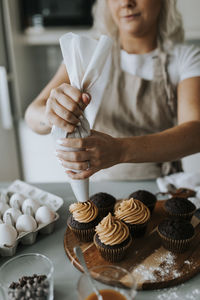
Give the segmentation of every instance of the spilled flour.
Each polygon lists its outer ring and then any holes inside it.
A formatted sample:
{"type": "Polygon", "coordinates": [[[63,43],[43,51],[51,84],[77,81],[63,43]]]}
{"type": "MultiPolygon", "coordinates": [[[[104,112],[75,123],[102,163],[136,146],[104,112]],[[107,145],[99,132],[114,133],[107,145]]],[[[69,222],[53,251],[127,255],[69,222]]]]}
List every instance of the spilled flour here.
{"type": "Polygon", "coordinates": [[[161,291],[162,290],[158,291],[159,293],[159,294],[156,298],[156,300],[177,300],[175,299],[184,300],[199,300],[200,298],[200,289],[194,288],[194,289],[190,291],[186,290],[185,292],[185,285],[180,285],[182,286],[175,287],[170,289],[166,291],[165,290],[161,291]],[[183,290],[184,288],[184,292],[183,290]]]}
{"type": "MultiPolygon", "coordinates": [[[[151,258],[144,261],[134,269],[133,274],[137,279],[138,282],[151,281],[155,281],[159,280],[164,281],[166,277],[166,276],[170,276],[173,279],[179,277],[181,274],[173,267],[175,263],[175,255],[170,252],[160,255],[160,251],[159,253],[157,253],[157,249],[151,257],[151,258]]],[[[188,263],[190,263],[189,260],[188,263]]]]}

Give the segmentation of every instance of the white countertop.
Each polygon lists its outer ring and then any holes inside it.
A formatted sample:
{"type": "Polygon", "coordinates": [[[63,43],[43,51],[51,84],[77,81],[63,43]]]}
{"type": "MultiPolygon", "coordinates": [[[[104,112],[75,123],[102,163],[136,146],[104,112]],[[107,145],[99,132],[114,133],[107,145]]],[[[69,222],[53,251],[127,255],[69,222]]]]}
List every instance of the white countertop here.
{"type": "MultiPolygon", "coordinates": [[[[50,235],[39,235],[35,244],[28,246],[19,245],[16,255],[35,252],[43,254],[49,257],[53,261],[55,270],[54,275],[54,280],[55,300],[74,300],[78,299],[76,292],[76,286],[80,273],[70,262],[64,251],[63,244],[63,239],[66,228],[66,222],[68,214],[68,207],[70,203],[75,201],[72,191],[69,184],[61,183],[42,183],[34,185],[40,188],[64,198],[64,206],[59,210],[60,218],[57,223],[54,232],[50,235]]],[[[173,300],[177,299],[186,300],[195,300],[200,299],[200,277],[199,275],[186,283],[174,288],[155,291],[145,291],[139,292],[134,300],[173,300]]],[[[91,195],[98,192],[107,192],[118,198],[126,197],[132,192],[138,189],[145,189],[154,193],[157,192],[157,187],[155,181],[137,181],[133,182],[108,182],[90,183],[90,193],[91,195]]],[[[0,257],[0,266],[10,258],[0,257]]],[[[0,183],[0,188],[6,188],[9,183],[0,183]]]]}

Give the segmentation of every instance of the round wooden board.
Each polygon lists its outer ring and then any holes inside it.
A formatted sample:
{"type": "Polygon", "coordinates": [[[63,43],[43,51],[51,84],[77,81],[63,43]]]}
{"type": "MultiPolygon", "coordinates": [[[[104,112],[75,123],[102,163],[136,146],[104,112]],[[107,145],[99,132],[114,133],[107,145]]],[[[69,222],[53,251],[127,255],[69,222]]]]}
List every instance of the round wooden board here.
{"type": "MultiPolygon", "coordinates": [[[[120,266],[130,271],[134,276],[136,278],[138,290],[149,290],[170,287],[184,282],[190,279],[200,271],[200,221],[197,217],[193,216],[192,223],[195,228],[196,234],[191,246],[189,250],[180,254],[173,253],[163,248],[158,235],[155,229],[162,219],[166,217],[163,207],[164,201],[158,201],[150,221],[148,225],[147,232],[144,237],[132,240],[133,242],[125,258],[120,262],[114,265],[120,266]]],[[[86,263],[89,269],[92,267],[99,265],[110,265],[111,263],[103,259],[95,246],[93,242],[87,243],[79,242],[69,228],[67,227],[64,238],[64,248],[67,255],[74,266],[83,272],[82,267],[75,255],[73,249],[75,246],[79,245],[83,251],[86,263]]]]}

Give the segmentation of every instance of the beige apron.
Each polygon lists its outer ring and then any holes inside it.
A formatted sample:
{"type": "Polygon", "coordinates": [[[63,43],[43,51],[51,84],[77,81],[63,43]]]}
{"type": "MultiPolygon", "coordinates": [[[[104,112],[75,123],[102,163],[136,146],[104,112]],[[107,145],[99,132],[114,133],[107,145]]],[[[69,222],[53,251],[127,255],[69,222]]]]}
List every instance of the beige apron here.
{"type": "MultiPolygon", "coordinates": [[[[123,71],[118,74],[113,69],[111,77],[113,79],[109,83],[105,91],[104,96],[95,121],[93,129],[102,132],[106,133],[114,137],[124,137],[139,136],[159,132],[174,126],[176,123],[177,108],[176,107],[176,96],[172,86],[169,81],[167,70],[167,54],[160,50],[154,58],[154,80],[150,81],[143,79],[123,71]]],[[[163,175],[167,175],[181,170],[181,164],[179,160],[178,162],[154,163],[129,163],[119,164],[109,168],[100,171],[94,175],[92,179],[97,180],[129,180],[152,179],[163,175]]]]}

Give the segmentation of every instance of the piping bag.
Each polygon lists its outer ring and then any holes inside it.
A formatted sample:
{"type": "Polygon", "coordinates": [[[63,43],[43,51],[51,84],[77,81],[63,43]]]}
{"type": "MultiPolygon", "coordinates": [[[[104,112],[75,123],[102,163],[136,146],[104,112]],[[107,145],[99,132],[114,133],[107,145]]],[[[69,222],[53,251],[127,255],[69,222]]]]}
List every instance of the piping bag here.
{"type": "MultiPolygon", "coordinates": [[[[87,37],[81,36],[71,33],[67,33],[60,38],[60,44],[63,57],[70,81],[70,85],[82,91],[90,93],[91,97],[91,103],[95,98],[95,84],[97,81],[103,70],[112,48],[112,40],[103,34],[98,41],[87,37]]],[[[73,133],[68,133],[64,130],[53,125],[51,134],[55,139],[66,138],[84,138],[90,136],[90,125],[84,114],[79,126],[76,127],[73,133]]],[[[74,180],[69,177],[69,180],[77,201],[82,202],[89,200],[89,179],[74,180]]],[[[58,144],[57,149],[65,151],[79,151],[82,149],[69,148],[59,145],[58,144]]],[[[81,171],[73,170],[75,172],[79,172],[81,171]]]]}

